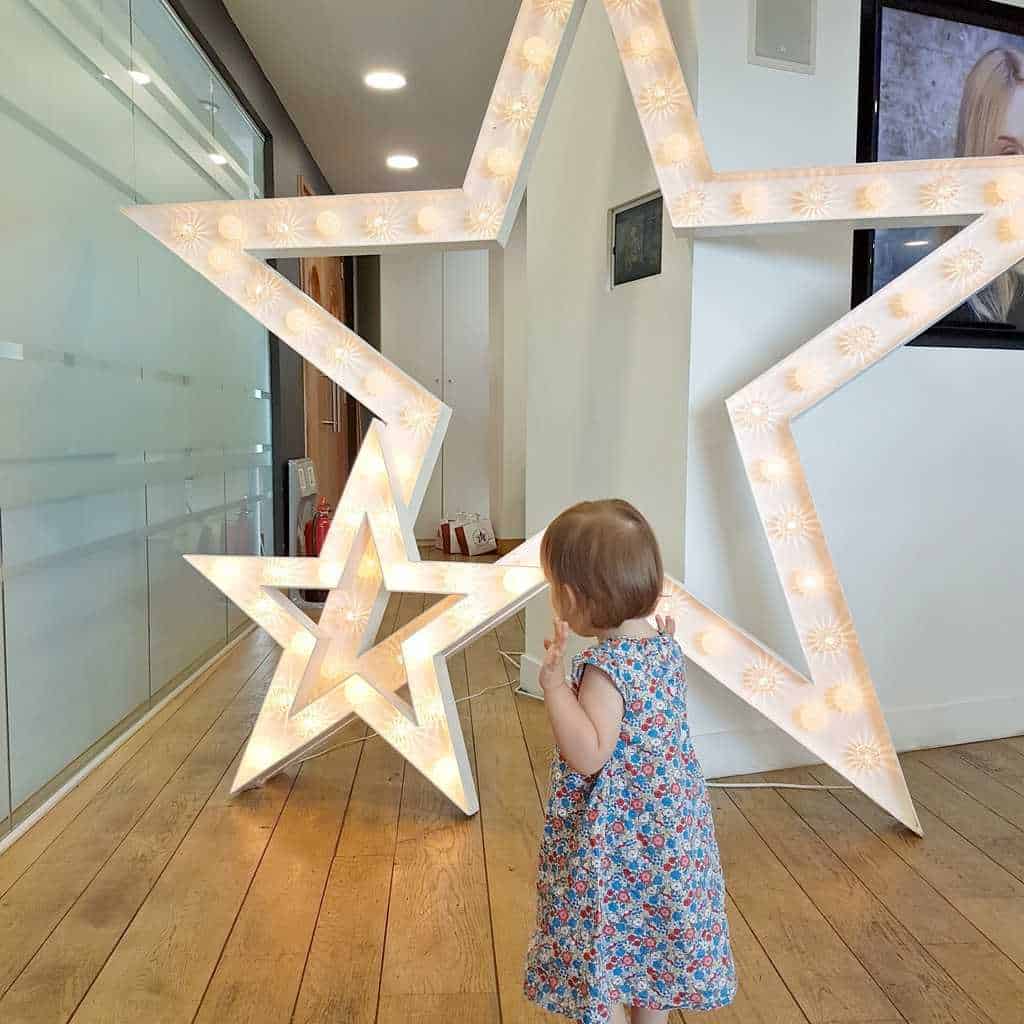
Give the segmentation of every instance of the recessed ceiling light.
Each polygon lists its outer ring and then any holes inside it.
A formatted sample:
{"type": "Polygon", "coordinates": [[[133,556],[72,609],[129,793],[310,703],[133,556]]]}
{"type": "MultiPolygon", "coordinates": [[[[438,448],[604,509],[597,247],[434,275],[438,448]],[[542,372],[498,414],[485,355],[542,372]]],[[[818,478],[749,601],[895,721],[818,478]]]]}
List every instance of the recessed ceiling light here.
{"type": "Polygon", "coordinates": [[[918,239],[904,242],[905,247],[921,247],[929,245],[929,241],[925,239],[918,239]]]}
{"type": "Polygon", "coordinates": [[[132,68],[128,73],[135,83],[141,86],[147,85],[151,83],[151,77],[144,72],[132,68]]]}
{"type": "Polygon", "coordinates": [[[224,165],[228,162],[228,158],[220,152],[210,152],[208,155],[212,163],[220,166],[224,165]]]}
{"type": "Polygon", "coordinates": [[[399,72],[391,70],[374,70],[365,75],[364,81],[367,86],[373,89],[387,91],[392,91],[404,88],[407,84],[405,76],[399,72]]]}
{"type": "Polygon", "coordinates": [[[417,157],[407,154],[392,154],[387,157],[386,163],[389,168],[397,170],[410,170],[416,168],[419,162],[417,157]]]}

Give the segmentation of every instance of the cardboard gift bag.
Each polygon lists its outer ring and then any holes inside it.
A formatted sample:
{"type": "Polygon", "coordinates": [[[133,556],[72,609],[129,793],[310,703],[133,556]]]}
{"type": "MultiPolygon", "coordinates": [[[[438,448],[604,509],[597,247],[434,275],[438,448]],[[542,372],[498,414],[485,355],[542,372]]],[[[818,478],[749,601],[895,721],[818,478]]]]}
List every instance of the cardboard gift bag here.
{"type": "Polygon", "coordinates": [[[470,556],[496,552],[497,548],[493,527],[490,520],[475,514],[460,514],[442,521],[438,530],[440,546],[446,554],[458,554],[470,556]]]}

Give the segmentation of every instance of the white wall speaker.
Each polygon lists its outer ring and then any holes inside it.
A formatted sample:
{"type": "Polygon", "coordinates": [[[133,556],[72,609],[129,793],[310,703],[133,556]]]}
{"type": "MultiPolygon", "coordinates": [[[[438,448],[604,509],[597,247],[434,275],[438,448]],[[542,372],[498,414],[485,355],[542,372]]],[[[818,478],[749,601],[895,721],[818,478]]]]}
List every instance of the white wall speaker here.
{"type": "Polygon", "coordinates": [[[817,0],[750,0],[748,24],[748,63],[777,69],[808,74],[814,74],[816,49],[816,16],[817,0]]]}

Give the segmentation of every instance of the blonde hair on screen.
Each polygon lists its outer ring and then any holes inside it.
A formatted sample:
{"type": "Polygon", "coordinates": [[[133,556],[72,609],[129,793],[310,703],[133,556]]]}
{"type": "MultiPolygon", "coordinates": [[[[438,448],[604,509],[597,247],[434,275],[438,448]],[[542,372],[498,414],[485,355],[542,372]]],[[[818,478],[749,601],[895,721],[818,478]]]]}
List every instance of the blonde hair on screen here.
{"type": "MultiPolygon", "coordinates": [[[[962,93],[955,150],[957,157],[982,157],[999,155],[998,140],[1003,131],[1009,106],[1014,90],[1024,83],[1024,51],[1010,47],[999,47],[989,51],[979,58],[967,76],[962,93]]],[[[1020,273],[1011,268],[968,299],[969,306],[983,320],[1004,321],[1022,292],[1020,273]]],[[[957,231],[945,231],[943,237],[951,237],[957,231]]]]}
{"type": "Polygon", "coordinates": [[[646,519],[628,502],[616,499],[581,502],[561,513],[545,531],[541,548],[542,565],[552,585],[569,587],[580,604],[579,611],[595,629],[614,629],[626,620],[646,617],[652,614],[662,593],[663,569],[660,551],[652,529],[646,519]]]}

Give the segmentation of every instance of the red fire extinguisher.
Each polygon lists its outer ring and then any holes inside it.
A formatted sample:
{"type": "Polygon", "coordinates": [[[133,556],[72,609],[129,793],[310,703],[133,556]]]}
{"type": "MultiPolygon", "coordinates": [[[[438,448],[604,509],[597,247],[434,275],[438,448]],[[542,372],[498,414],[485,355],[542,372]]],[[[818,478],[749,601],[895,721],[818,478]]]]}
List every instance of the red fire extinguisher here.
{"type": "MultiPolygon", "coordinates": [[[[324,497],[320,497],[313,515],[304,525],[305,557],[318,557],[324,545],[330,526],[333,513],[330,504],[324,497]]],[[[327,591],[306,591],[305,599],[311,602],[322,603],[326,600],[327,591]]]]}

